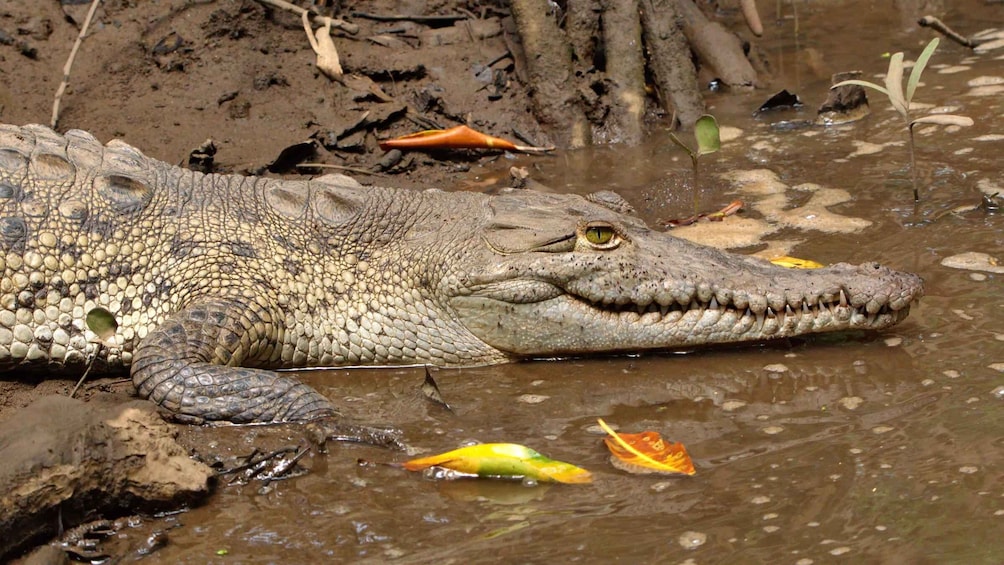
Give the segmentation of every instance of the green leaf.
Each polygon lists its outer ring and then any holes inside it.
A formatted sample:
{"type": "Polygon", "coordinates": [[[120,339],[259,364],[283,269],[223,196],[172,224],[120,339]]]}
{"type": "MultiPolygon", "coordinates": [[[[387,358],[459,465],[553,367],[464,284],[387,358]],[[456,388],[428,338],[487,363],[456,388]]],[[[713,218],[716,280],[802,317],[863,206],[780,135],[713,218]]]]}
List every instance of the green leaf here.
{"type": "Polygon", "coordinates": [[[670,132],[669,136],[672,142],[684,150],[693,157],[696,153],[688,146],[677,137],[674,133],[670,132]]]}
{"type": "Polygon", "coordinates": [[[838,87],[849,85],[856,85],[875,90],[889,96],[889,91],[883,87],[877,84],[872,82],[854,79],[842,81],[831,86],[831,90],[838,87]]]}
{"type": "Polygon", "coordinates": [[[96,334],[103,341],[108,341],[115,335],[118,325],[113,315],[106,309],[99,307],[95,307],[87,313],[85,320],[88,328],[96,334]]]}
{"type": "Polygon", "coordinates": [[[929,60],[939,43],[939,38],[935,37],[930,41],[921,54],[914,65],[907,83],[906,98],[906,102],[908,106],[912,99],[923,72],[929,60]]]}
{"type": "Polygon", "coordinates": [[[713,153],[719,150],[721,145],[719,129],[716,119],[712,116],[707,114],[702,116],[695,122],[695,135],[698,145],[698,155],[703,155],[713,153]]]}
{"type": "Polygon", "coordinates": [[[903,52],[896,52],[890,59],[889,67],[885,79],[885,85],[890,101],[895,109],[906,119],[908,118],[908,105],[903,93],[902,78],[903,80],[903,62],[904,56],[903,52]]]}

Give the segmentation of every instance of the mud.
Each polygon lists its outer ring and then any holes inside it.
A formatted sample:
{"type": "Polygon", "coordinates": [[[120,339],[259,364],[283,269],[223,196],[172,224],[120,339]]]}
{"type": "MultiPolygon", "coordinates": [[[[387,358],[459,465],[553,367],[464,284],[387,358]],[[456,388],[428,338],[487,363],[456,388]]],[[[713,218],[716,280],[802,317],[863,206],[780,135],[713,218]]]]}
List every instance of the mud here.
{"type": "MultiPolygon", "coordinates": [[[[829,262],[875,260],[923,275],[929,292],[905,324],[880,335],[852,335],[750,348],[551,362],[439,372],[435,375],[453,413],[430,404],[420,395],[421,369],[373,369],[302,374],[312,386],[349,407],[354,419],[400,427],[410,443],[427,452],[444,451],[470,440],[519,442],[595,472],[598,483],[581,489],[478,482],[438,483],[386,466],[359,467],[356,460],[401,461],[406,455],[361,446],[339,445],[301,460],[305,474],[282,482],[222,485],[205,505],[177,515],[147,516],[104,543],[106,553],[154,562],[435,562],[575,560],[582,562],[768,562],[995,563],[1004,552],[1001,537],[1004,332],[1000,273],[947,268],[941,262],[964,253],[1001,259],[1003,216],[979,209],[980,197],[1000,183],[1000,50],[977,53],[943,42],[918,88],[919,113],[946,106],[977,121],[973,129],[917,131],[922,202],[913,204],[901,118],[872,92],[869,118],[840,127],[782,133],[770,124],[785,119],[813,119],[835,72],[861,70],[865,79],[880,82],[888,60],[882,54],[903,49],[910,60],[932,36],[914,23],[929,11],[968,35],[1002,23],[1001,7],[976,0],[878,3],[862,0],[781,3],[780,23],[767,19],[763,46],[776,76],[768,91],[707,95],[718,121],[740,132],[702,163],[701,208],[716,209],[739,197],[750,205],[741,216],[698,227],[720,244],[829,262]],[[599,437],[592,433],[598,416],[627,430],[653,429],[686,444],[698,468],[693,479],[640,479],[609,468],[599,437]],[[753,110],[780,87],[800,94],[808,108],[753,119],[753,110]],[[143,540],[168,530],[171,542],[150,553],[143,540]],[[740,182],[754,175],[770,183],[740,182]]],[[[247,1],[111,2],[78,56],[59,127],[86,128],[105,140],[118,136],[160,159],[180,163],[209,136],[218,142],[217,167],[238,172],[262,168],[288,146],[319,132],[344,132],[361,121],[369,124],[338,139],[345,149],[319,151],[315,159],[366,168],[376,159],[376,138],[426,127],[392,118],[396,107],[348,92],[318,73],[298,20],[247,1]]],[[[689,215],[692,203],[690,161],[657,130],[642,145],[563,152],[552,158],[414,156],[401,175],[359,177],[365,182],[487,191],[506,183],[510,165],[526,166],[532,178],[563,191],[618,190],[651,222],[689,215]]],[[[446,38],[429,59],[359,38],[385,36],[394,25],[361,21],[359,37],[336,36],[346,69],[357,69],[398,100],[431,100],[427,111],[448,126],[461,116],[488,132],[508,136],[516,126],[538,142],[546,136],[531,119],[526,94],[510,84],[495,101],[477,72],[504,51],[505,35],[477,38],[449,27],[434,31],[446,38]]],[[[0,121],[47,123],[62,66],[77,31],[55,3],[12,0],[0,6],[0,27],[18,40],[0,47],[0,121]]],[[[180,443],[206,461],[234,462],[254,451],[300,444],[303,432],[288,428],[177,428],[180,443]]],[[[74,383],[60,380],[0,381],[0,421],[14,422],[13,411],[46,394],[65,394],[74,383]]],[[[365,11],[450,11],[459,5],[445,2],[359,2],[365,11]]],[[[107,379],[85,385],[84,398],[111,392],[124,402],[132,396],[130,383],[107,379]]],[[[761,14],[775,14],[775,3],[761,3],[761,14]]]]}
{"type": "Polygon", "coordinates": [[[186,503],[197,502],[208,494],[212,470],[193,459],[174,439],[175,430],[164,422],[150,403],[134,401],[123,404],[103,398],[86,403],[63,396],[45,396],[24,409],[16,412],[0,430],[0,497],[0,555],[6,555],[32,541],[42,541],[58,533],[61,525],[73,525],[99,517],[114,517],[138,506],[150,510],[175,508],[186,503]]]}

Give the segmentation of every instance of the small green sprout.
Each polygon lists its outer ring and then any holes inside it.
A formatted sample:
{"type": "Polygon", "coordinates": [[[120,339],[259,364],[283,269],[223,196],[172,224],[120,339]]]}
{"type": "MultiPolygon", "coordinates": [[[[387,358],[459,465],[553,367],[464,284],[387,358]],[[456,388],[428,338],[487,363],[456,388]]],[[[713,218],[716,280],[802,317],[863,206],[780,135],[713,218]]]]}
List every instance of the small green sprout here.
{"type": "Polygon", "coordinates": [[[913,126],[919,124],[954,125],[966,127],[974,125],[970,117],[948,114],[936,114],[910,119],[910,105],[925,67],[939,43],[939,39],[935,38],[930,41],[916,61],[908,78],[905,93],[902,84],[904,72],[903,51],[891,55],[884,87],[868,81],[858,80],[848,80],[835,84],[830,88],[835,88],[846,85],[856,85],[872,89],[886,94],[895,110],[904,118],[909,134],[910,161],[915,202],[919,201],[919,195],[913,126]]]}
{"type": "Polygon", "coordinates": [[[699,177],[699,160],[700,156],[717,152],[721,148],[720,129],[714,116],[705,114],[701,116],[695,123],[694,132],[697,143],[697,149],[692,149],[677,137],[674,133],[670,132],[670,139],[678,146],[685,150],[691,158],[694,174],[693,194],[694,204],[694,215],[698,213],[699,177]]]}

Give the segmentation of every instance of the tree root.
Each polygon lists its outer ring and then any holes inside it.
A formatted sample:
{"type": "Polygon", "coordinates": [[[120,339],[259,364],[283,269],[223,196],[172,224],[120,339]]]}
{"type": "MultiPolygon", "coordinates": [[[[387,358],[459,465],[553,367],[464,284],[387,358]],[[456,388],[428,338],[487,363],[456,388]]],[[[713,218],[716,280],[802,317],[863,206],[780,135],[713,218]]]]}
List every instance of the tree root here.
{"type": "Polygon", "coordinates": [[[705,103],[697,88],[697,74],[686,39],[676,24],[679,20],[676,13],[674,0],[643,0],[642,20],[645,33],[645,42],[651,55],[648,63],[661,96],[661,105],[669,113],[674,113],[682,126],[687,129],[692,128],[697,119],[706,112],[705,103]],[[655,16],[662,13],[662,17],[655,16]]]}
{"type": "Polygon", "coordinates": [[[590,145],[591,133],[589,124],[575,88],[571,88],[574,73],[572,68],[571,47],[555,21],[554,15],[548,13],[548,4],[539,0],[512,0],[511,9],[522,40],[524,50],[528,55],[526,59],[528,79],[532,87],[531,97],[537,119],[557,137],[557,144],[572,148],[590,145]]]}
{"type": "MultiPolygon", "coordinates": [[[[760,82],[757,72],[746,57],[743,40],[722,25],[707,18],[692,0],[566,0],[567,14],[563,14],[551,3],[538,0],[511,0],[511,8],[524,55],[525,73],[535,115],[557,145],[574,148],[590,144],[592,139],[636,144],[643,138],[646,110],[645,73],[647,65],[659,96],[658,102],[667,114],[675,115],[683,126],[690,128],[705,109],[698,82],[694,58],[730,88],[752,88],[760,82]]],[[[752,29],[761,31],[756,21],[749,21],[752,29]]]]}

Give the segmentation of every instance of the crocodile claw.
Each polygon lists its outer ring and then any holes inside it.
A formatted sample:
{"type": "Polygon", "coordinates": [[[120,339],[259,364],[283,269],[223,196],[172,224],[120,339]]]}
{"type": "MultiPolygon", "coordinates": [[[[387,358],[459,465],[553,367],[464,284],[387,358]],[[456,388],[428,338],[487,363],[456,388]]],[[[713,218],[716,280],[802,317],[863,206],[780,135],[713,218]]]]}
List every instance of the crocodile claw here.
{"type": "Polygon", "coordinates": [[[326,417],[306,424],[306,432],[310,441],[322,449],[328,440],[360,443],[399,450],[407,450],[408,446],[404,440],[402,432],[397,429],[365,426],[346,423],[331,417],[326,417]]]}

